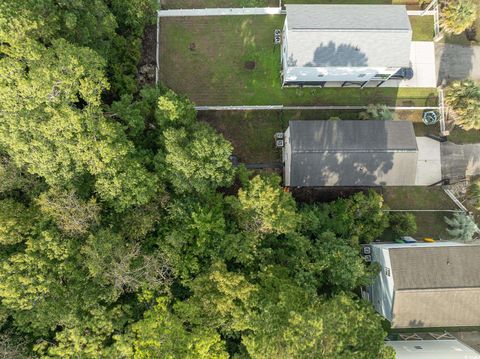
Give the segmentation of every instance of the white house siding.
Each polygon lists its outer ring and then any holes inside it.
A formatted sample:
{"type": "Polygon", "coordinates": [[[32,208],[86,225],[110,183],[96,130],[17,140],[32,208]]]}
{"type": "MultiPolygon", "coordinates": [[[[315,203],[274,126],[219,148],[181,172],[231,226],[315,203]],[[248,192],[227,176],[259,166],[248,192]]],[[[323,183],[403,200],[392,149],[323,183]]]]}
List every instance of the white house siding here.
{"type": "Polygon", "coordinates": [[[347,81],[362,82],[372,80],[377,74],[390,75],[390,76],[397,72],[400,68],[382,68],[360,67],[290,67],[286,66],[284,56],[284,84],[300,82],[341,82],[347,81]]]}
{"type": "Polygon", "coordinates": [[[284,168],[284,185],[286,186],[290,186],[290,180],[291,158],[291,153],[290,132],[290,128],[288,128],[285,133],[284,140],[283,156],[284,168]]]}
{"type": "Polygon", "coordinates": [[[393,301],[394,291],[394,286],[389,253],[389,250],[376,245],[372,245],[372,261],[380,264],[381,270],[374,283],[370,288],[370,300],[377,312],[390,321],[392,320],[393,301]],[[386,276],[386,268],[390,269],[390,276],[386,276]]]}

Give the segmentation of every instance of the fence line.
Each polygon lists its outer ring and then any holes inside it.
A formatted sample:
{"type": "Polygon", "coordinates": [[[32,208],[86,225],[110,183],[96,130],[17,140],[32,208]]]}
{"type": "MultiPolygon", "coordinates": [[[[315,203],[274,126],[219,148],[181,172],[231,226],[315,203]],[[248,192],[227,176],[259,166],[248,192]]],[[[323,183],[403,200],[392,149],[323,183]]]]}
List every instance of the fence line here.
{"type": "Polygon", "coordinates": [[[444,188],[444,191],[451,199],[463,212],[468,213],[468,211],[466,207],[458,200],[451,190],[444,188]]]}
{"type": "Polygon", "coordinates": [[[460,210],[422,210],[416,209],[418,210],[412,209],[393,210],[391,209],[385,209],[381,211],[388,212],[445,212],[454,213],[463,212],[460,210]]]}
{"type": "Polygon", "coordinates": [[[158,17],[190,17],[213,16],[224,16],[255,15],[278,15],[283,13],[280,7],[266,7],[262,8],[217,8],[195,9],[186,9],[158,10],[158,17]]]}
{"type": "Polygon", "coordinates": [[[159,80],[160,64],[160,19],[159,15],[157,15],[157,19],[156,38],[156,67],[155,80],[155,84],[158,84],[159,80]]]}
{"type": "MultiPolygon", "coordinates": [[[[273,105],[251,105],[253,106],[245,105],[231,106],[225,105],[227,106],[197,106],[194,108],[198,111],[236,111],[259,110],[327,110],[362,110],[367,109],[368,106],[300,106],[295,106],[273,105]]],[[[396,110],[438,110],[438,106],[420,107],[416,107],[388,106],[389,109],[396,110]]]]}

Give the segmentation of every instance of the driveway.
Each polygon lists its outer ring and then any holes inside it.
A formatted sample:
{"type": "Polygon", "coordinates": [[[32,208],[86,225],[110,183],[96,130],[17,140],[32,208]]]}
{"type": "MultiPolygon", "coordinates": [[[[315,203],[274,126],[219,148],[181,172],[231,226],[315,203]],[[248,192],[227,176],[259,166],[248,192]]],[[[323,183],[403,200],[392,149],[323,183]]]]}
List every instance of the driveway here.
{"type": "Polygon", "coordinates": [[[440,142],[427,137],[416,137],[418,152],[417,164],[416,185],[426,186],[434,184],[442,180],[441,150],[440,142]]]}
{"type": "Polygon", "coordinates": [[[441,84],[444,79],[447,81],[456,80],[460,80],[469,78],[475,80],[480,80],[480,46],[463,46],[452,44],[436,44],[435,48],[436,56],[436,67],[438,71],[438,84],[441,84]]]}
{"type": "Polygon", "coordinates": [[[449,142],[441,143],[442,173],[444,178],[448,178],[452,180],[461,179],[471,176],[480,175],[480,144],[473,144],[459,145],[449,142]]]}

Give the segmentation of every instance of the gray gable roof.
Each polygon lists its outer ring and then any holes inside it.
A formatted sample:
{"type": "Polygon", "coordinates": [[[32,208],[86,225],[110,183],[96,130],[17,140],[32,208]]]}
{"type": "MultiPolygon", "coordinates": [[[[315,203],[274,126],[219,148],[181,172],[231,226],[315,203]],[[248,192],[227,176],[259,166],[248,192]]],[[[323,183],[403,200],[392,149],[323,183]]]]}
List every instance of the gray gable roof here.
{"type": "Polygon", "coordinates": [[[389,250],[394,287],[394,303],[392,317],[392,328],[476,326],[480,325],[480,260],[480,245],[475,245],[455,246],[393,248],[389,250]]]}
{"type": "Polygon", "coordinates": [[[392,185],[414,185],[416,177],[417,155],[417,149],[416,140],[412,123],[405,121],[291,121],[289,143],[291,150],[290,168],[285,168],[289,172],[290,186],[369,186],[392,185]]]}
{"type": "Polygon", "coordinates": [[[476,245],[466,246],[419,247],[409,248],[396,248],[390,249],[390,257],[395,290],[412,289],[434,289],[443,288],[476,287],[480,288],[480,246],[476,245]]]}
{"type": "Polygon", "coordinates": [[[287,5],[287,57],[289,66],[298,67],[410,67],[410,49],[412,32],[405,6],[393,5],[287,5]]]}
{"type": "Polygon", "coordinates": [[[411,27],[406,10],[406,7],[402,5],[286,5],[289,30],[311,29],[324,30],[349,30],[384,31],[411,31],[411,27]]]}

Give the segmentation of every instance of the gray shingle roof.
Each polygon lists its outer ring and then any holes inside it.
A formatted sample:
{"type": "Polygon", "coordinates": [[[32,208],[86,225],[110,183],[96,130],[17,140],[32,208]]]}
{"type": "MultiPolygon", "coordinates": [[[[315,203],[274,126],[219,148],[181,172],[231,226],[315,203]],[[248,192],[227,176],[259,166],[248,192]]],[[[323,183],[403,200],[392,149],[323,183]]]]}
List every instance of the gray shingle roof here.
{"type": "Polygon", "coordinates": [[[405,6],[393,5],[287,5],[287,31],[288,51],[287,55],[289,66],[307,67],[406,67],[410,66],[410,49],[412,32],[405,6]]]}
{"type": "Polygon", "coordinates": [[[395,291],[392,326],[396,328],[474,326],[480,325],[480,260],[480,245],[466,245],[464,246],[421,247],[389,249],[395,291]]]}
{"type": "Polygon", "coordinates": [[[480,288],[480,245],[466,246],[430,247],[406,248],[398,248],[390,249],[390,259],[393,272],[392,274],[396,290],[409,289],[434,289],[443,288],[476,287],[480,288]]]}
{"type": "Polygon", "coordinates": [[[406,7],[402,5],[353,5],[286,5],[289,29],[311,29],[334,30],[354,30],[410,31],[411,27],[406,10],[406,7]]]}
{"type": "Polygon", "coordinates": [[[406,121],[290,121],[291,162],[290,173],[290,186],[367,186],[390,185],[414,185],[416,177],[417,153],[417,148],[413,125],[406,121]]]}
{"type": "Polygon", "coordinates": [[[395,296],[392,320],[392,328],[433,328],[480,326],[480,288],[453,288],[451,289],[409,290],[396,291],[395,296]]]}

